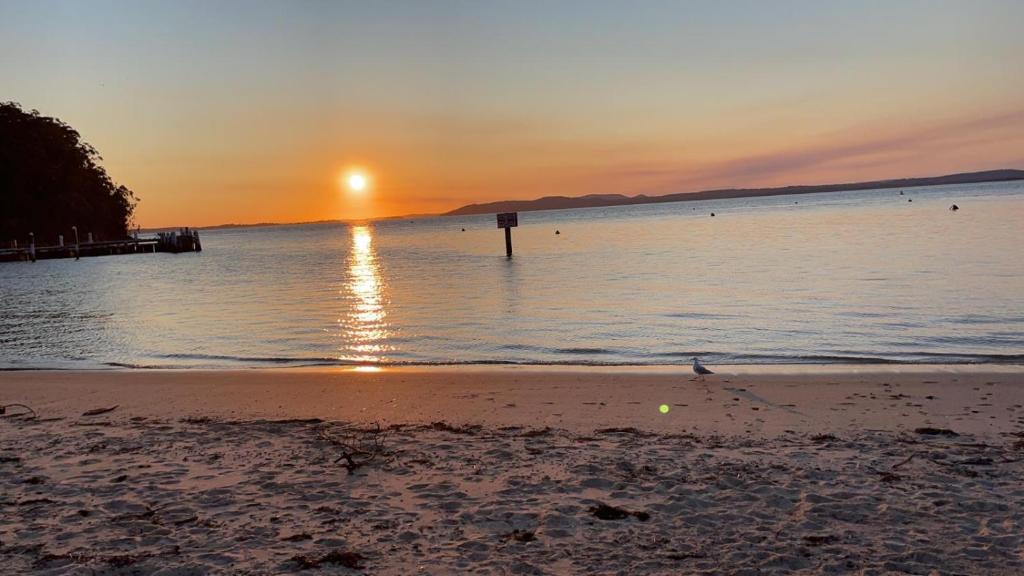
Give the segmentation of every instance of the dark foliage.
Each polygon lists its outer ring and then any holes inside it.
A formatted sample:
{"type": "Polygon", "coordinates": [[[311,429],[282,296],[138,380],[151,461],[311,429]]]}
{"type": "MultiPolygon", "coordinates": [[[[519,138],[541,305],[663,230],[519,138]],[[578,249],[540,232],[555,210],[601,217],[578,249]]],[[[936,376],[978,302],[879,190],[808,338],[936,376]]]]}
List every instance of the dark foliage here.
{"type": "Polygon", "coordinates": [[[87,233],[92,232],[95,240],[114,240],[126,238],[137,200],[132,191],[113,182],[99,163],[102,159],[94,148],[82,141],[79,133],[58,119],[40,115],[38,111],[26,112],[15,102],[0,102],[0,246],[6,247],[7,242],[16,239],[26,246],[29,233],[34,232],[37,244],[44,245],[56,244],[58,234],[64,234],[66,242],[73,241],[72,226],[77,226],[83,243],[87,233]]]}

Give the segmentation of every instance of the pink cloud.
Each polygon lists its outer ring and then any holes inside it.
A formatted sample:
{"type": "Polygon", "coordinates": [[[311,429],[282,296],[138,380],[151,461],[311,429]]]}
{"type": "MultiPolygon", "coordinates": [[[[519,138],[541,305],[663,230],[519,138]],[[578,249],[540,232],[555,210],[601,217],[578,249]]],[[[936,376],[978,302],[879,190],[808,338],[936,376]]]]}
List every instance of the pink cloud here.
{"type": "Polygon", "coordinates": [[[843,132],[828,135],[822,145],[803,147],[732,159],[706,166],[626,166],[605,174],[608,179],[628,185],[637,192],[652,193],[681,192],[710,188],[825,183],[818,181],[821,177],[851,180],[869,180],[899,176],[932,176],[933,172],[1021,166],[1020,146],[1024,143],[1024,109],[1005,113],[973,118],[952,120],[880,134],[853,135],[843,132]],[[951,165],[957,157],[972,161],[971,166],[951,165]],[[980,152],[990,152],[981,166],[976,166],[980,152]]]}

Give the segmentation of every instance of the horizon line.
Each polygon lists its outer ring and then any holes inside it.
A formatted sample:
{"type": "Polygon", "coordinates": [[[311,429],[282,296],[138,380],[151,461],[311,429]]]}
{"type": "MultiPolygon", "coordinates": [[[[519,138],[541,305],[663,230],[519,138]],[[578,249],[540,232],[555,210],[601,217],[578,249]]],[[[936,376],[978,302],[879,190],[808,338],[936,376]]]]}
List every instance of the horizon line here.
{"type": "MultiPolygon", "coordinates": [[[[363,218],[341,218],[286,222],[224,223],[200,226],[184,226],[180,225],[137,227],[138,232],[149,232],[187,228],[199,230],[258,227],[287,226],[339,223],[347,224],[416,218],[432,218],[450,216],[468,216],[481,214],[455,214],[457,211],[474,206],[491,205],[514,202],[534,202],[548,198],[578,199],[604,195],[597,193],[592,193],[576,196],[545,196],[529,199],[520,199],[499,200],[490,202],[466,204],[446,212],[409,214],[363,218]]],[[[925,180],[994,172],[1024,172],[1022,168],[997,168],[991,169],[949,173],[936,176],[916,176],[853,182],[814,184],[793,184],[781,186],[750,188],[727,187],[685,192],[673,192],[652,196],[640,193],[634,195],[614,194],[607,194],[607,196],[620,196],[626,199],[649,198],[659,198],[680,195],[693,195],[718,192],[755,191],[765,191],[820,187],[882,184],[907,180],[925,180]]],[[[922,187],[954,184],[910,184],[906,187],[922,187]]],[[[694,201],[684,198],[680,198],[663,203],[694,201]]],[[[861,190],[869,190],[874,188],[866,187],[861,190]]],[[[848,189],[842,191],[853,191],[858,189],[848,189]]],[[[991,181],[1011,181],[1016,179],[991,181]]],[[[571,209],[569,208],[550,208],[554,209],[571,209]]],[[[543,209],[524,211],[539,211],[543,209]]]]}

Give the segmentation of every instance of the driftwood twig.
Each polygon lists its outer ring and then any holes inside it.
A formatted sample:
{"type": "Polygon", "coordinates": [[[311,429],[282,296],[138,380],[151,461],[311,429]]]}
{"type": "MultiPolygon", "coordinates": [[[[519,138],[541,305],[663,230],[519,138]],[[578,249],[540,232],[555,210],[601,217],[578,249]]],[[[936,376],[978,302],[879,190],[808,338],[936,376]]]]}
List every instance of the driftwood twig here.
{"type": "Polygon", "coordinates": [[[86,411],[81,416],[92,416],[104,414],[113,411],[119,407],[119,405],[115,405],[110,407],[104,408],[98,408],[86,411]]]}
{"type": "Polygon", "coordinates": [[[386,434],[378,422],[374,428],[365,430],[347,430],[345,435],[340,437],[333,435],[325,428],[319,428],[318,435],[321,439],[339,448],[342,452],[333,462],[338,463],[344,461],[343,465],[350,474],[359,468],[369,464],[387,453],[385,446],[386,434]]]}
{"type": "Polygon", "coordinates": [[[28,419],[33,419],[37,418],[36,412],[30,407],[24,404],[16,403],[10,403],[12,404],[0,405],[0,416],[19,417],[28,416],[28,419]],[[11,414],[7,414],[8,408],[18,408],[24,411],[11,414]]]}
{"type": "Polygon", "coordinates": [[[912,453],[911,455],[902,461],[892,466],[893,471],[894,470],[910,462],[916,455],[916,453],[912,453]]]}

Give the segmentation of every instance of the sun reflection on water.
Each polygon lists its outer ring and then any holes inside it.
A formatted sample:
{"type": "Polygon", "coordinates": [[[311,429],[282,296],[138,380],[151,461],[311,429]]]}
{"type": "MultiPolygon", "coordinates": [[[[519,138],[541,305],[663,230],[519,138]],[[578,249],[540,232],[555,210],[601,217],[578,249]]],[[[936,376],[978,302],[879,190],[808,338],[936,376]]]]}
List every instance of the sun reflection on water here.
{"type": "Polygon", "coordinates": [[[345,296],[349,303],[348,314],[338,319],[345,340],[341,360],[372,363],[380,362],[388,349],[386,341],[389,334],[384,289],[376,254],[373,247],[373,235],[371,227],[364,225],[352,226],[352,242],[349,256],[348,279],[343,290],[345,296]]]}

